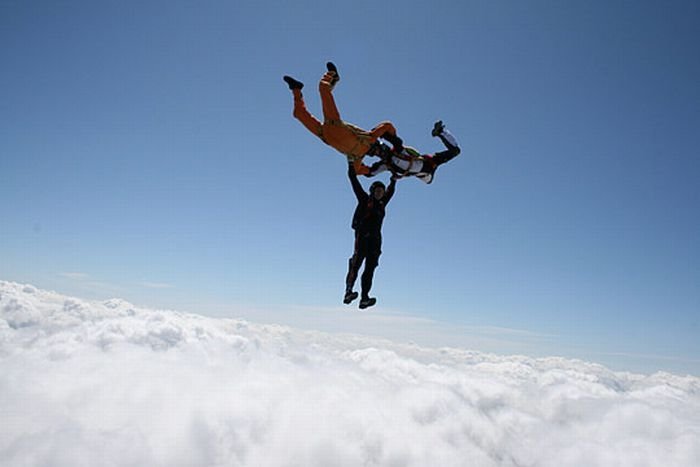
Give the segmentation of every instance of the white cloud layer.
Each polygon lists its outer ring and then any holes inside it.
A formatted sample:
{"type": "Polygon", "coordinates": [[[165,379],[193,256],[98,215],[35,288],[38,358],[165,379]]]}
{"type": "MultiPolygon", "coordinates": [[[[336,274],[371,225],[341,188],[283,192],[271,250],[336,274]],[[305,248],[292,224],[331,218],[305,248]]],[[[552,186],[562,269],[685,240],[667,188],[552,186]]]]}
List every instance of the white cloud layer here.
{"type": "Polygon", "coordinates": [[[88,302],[0,280],[0,466],[446,466],[700,466],[700,378],[661,373],[648,376],[613,372],[599,365],[557,358],[504,357],[457,349],[428,349],[369,338],[342,336],[174,312],[142,309],[120,300],[88,302]]]}

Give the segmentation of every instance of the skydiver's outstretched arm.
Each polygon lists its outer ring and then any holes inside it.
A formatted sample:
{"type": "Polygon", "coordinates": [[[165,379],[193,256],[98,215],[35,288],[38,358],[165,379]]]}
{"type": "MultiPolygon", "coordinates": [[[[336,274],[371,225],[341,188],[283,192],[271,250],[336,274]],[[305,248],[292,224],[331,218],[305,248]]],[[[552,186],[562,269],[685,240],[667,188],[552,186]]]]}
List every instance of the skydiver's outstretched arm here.
{"type": "Polygon", "coordinates": [[[385,205],[389,203],[393,196],[395,192],[396,182],[398,178],[397,176],[393,175],[392,174],[390,181],[390,183],[386,190],[384,200],[385,198],[385,205]]]}
{"type": "Polygon", "coordinates": [[[348,159],[348,176],[350,180],[353,191],[355,195],[359,202],[366,202],[369,196],[364,190],[357,177],[356,171],[352,161],[348,159]]]}
{"type": "Polygon", "coordinates": [[[380,160],[371,165],[367,174],[364,175],[367,177],[372,177],[378,174],[386,171],[389,170],[387,165],[384,161],[380,160]]]}

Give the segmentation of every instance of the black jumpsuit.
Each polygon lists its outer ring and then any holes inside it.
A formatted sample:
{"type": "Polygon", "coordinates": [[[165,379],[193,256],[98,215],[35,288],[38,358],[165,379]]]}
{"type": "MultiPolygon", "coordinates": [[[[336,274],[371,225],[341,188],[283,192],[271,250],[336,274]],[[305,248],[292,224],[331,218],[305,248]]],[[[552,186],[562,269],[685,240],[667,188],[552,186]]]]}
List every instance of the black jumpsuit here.
{"type": "Polygon", "coordinates": [[[355,241],[353,254],[349,261],[349,268],[346,280],[346,292],[352,291],[354,285],[361,266],[364,260],[365,265],[361,280],[362,298],[367,300],[372,284],[374,271],[378,264],[382,242],[381,229],[385,213],[385,208],[394,194],[396,181],[392,179],[383,197],[378,200],[364,191],[358,179],[353,166],[349,164],[348,176],[357,199],[358,203],[353,216],[352,227],[355,232],[355,241]]]}

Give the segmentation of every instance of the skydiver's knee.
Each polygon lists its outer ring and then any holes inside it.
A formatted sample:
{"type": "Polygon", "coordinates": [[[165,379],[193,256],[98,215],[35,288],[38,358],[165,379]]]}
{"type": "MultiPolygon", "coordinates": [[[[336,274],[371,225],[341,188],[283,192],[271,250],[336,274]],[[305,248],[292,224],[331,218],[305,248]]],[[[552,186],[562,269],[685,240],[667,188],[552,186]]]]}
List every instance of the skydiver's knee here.
{"type": "Polygon", "coordinates": [[[384,129],[385,132],[396,134],[396,129],[392,122],[388,121],[382,121],[378,126],[384,129]]]}
{"type": "Polygon", "coordinates": [[[362,260],[358,255],[353,255],[353,256],[349,258],[349,267],[352,269],[357,269],[361,266],[362,260]]]}
{"type": "Polygon", "coordinates": [[[453,158],[457,156],[461,153],[461,149],[456,145],[451,144],[447,144],[447,149],[443,153],[448,160],[453,158]]]}
{"type": "Polygon", "coordinates": [[[431,159],[435,166],[436,167],[450,161],[451,160],[459,155],[461,151],[457,146],[455,146],[443,151],[435,154],[431,159]]]}
{"type": "Polygon", "coordinates": [[[378,267],[379,263],[379,255],[374,256],[374,254],[372,257],[368,257],[366,260],[365,265],[365,270],[372,270],[378,267]]]}

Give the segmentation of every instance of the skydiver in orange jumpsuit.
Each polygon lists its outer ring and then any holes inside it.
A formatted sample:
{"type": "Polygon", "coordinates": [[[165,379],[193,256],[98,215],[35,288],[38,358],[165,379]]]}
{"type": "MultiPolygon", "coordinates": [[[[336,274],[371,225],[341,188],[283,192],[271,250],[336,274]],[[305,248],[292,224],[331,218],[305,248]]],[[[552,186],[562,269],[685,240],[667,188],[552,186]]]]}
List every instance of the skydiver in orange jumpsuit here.
{"type": "Polygon", "coordinates": [[[319,81],[319,88],[324,119],[322,123],[307,110],[304,101],[301,91],[304,85],[290,76],[283,76],[284,80],[288,85],[294,96],[294,107],[293,116],[299,120],[308,130],[317,136],[324,142],[352,160],[357,174],[365,175],[369,173],[369,167],[361,163],[364,157],[379,137],[389,141],[394,147],[402,148],[402,141],[396,134],[396,130],[393,124],[388,121],[381,122],[369,132],[341,119],[331,91],[340,79],[337,69],[333,63],[327,62],[327,71],[319,81]]]}

